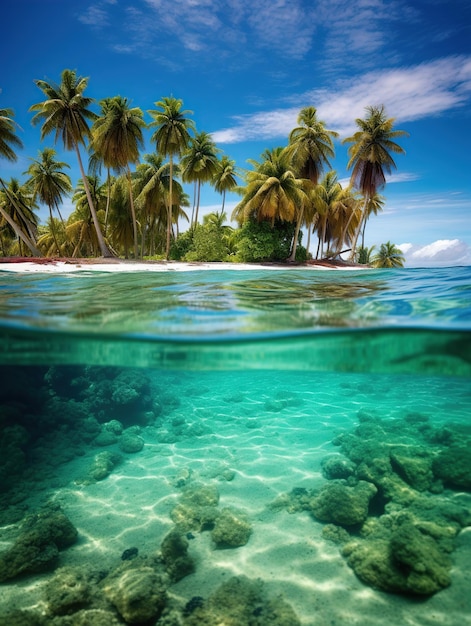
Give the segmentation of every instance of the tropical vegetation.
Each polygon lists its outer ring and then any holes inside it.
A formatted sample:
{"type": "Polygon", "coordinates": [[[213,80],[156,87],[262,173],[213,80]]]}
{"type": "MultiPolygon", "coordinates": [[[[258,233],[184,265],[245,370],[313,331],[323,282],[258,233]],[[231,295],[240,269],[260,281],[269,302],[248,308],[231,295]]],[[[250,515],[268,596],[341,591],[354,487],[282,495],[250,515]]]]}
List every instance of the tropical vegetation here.
{"type": "MultiPolygon", "coordinates": [[[[392,155],[405,153],[395,139],[408,134],[394,128],[394,119],[387,116],[383,106],[367,106],[365,118],[355,120],[359,131],[342,140],[349,145],[350,184],[343,187],[331,166],[338,134],[326,127],[313,106],[302,108],[285,145],[264,150],[258,160],[248,160],[249,167],[243,170],[217,146],[209,133],[198,129],[181,100],[172,96],[155,101],[156,108],[146,111],[150,119],[127,98],[119,95],[96,101],[85,94],[89,80],[66,68],[59,83],[36,79],[35,83],[45,98],[30,107],[32,125],[40,125],[40,141],[52,136],[53,144],[62,143],[66,150],[74,151],[82,177],[73,185],[68,172],[69,164],[57,158],[56,148],[44,147],[23,174],[25,180],[0,178],[0,255],[90,256],[167,259],[192,261],[277,262],[303,262],[312,257],[334,259],[349,253],[351,260],[377,267],[400,267],[405,259],[391,241],[381,245],[377,253],[365,246],[365,231],[368,220],[382,211],[386,199],[379,194],[396,165],[392,155]],[[211,185],[221,196],[220,209],[200,218],[202,185],[211,185]],[[231,216],[232,227],[227,223],[226,198],[228,193],[240,195],[231,216]],[[154,152],[144,152],[146,129],[150,129],[154,152]],[[47,207],[49,217],[40,224],[37,213],[40,206],[47,207]],[[69,215],[62,216],[61,209],[68,201],[73,207],[69,215]],[[311,252],[311,237],[317,237],[317,247],[311,252]],[[179,233],[179,224],[187,222],[187,229],[179,233]],[[83,153],[86,149],[89,164],[86,169],[83,153]],[[185,187],[192,187],[192,201],[185,187]]],[[[15,162],[22,144],[12,108],[0,108],[0,158],[15,162]]]]}

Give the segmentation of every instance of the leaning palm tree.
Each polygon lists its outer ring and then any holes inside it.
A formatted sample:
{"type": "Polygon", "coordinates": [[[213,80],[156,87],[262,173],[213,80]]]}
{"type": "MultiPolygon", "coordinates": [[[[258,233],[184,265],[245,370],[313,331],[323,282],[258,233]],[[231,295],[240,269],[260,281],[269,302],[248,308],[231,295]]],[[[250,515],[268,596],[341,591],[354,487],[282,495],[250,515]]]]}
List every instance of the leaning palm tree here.
{"type": "Polygon", "coordinates": [[[137,224],[132,189],[131,175],[129,163],[137,164],[139,160],[139,151],[144,146],[143,129],[146,125],[143,119],[143,111],[137,107],[131,107],[127,98],[118,96],[100,101],[102,115],[96,119],[92,129],[92,140],[91,149],[102,159],[105,166],[112,169],[117,173],[126,172],[130,201],[129,205],[131,213],[134,239],[134,256],[138,257],[138,245],[137,224]]]}
{"type": "Polygon", "coordinates": [[[166,258],[169,259],[170,251],[170,243],[172,228],[172,208],[174,203],[173,192],[173,160],[174,156],[179,156],[187,149],[190,139],[190,131],[194,130],[194,122],[186,117],[192,111],[182,110],[183,101],[172,97],[164,97],[162,100],[155,103],[161,109],[151,110],[148,111],[154,121],[149,125],[157,128],[150,139],[156,143],[157,151],[164,156],[169,156],[170,172],[170,183],[167,210],[166,258]]]}
{"type": "Polygon", "coordinates": [[[404,149],[392,140],[398,137],[408,136],[408,132],[401,130],[393,130],[395,118],[387,118],[384,106],[370,106],[366,108],[367,116],[363,119],[357,118],[356,123],[359,129],[354,135],[343,140],[343,143],[351,143],[348,152],[350,158],[347,167],[352,170],[351,179],[352,186],[360,191],[364,198],[365,204],[352,246],[352,257],[354,257],[357,240],[367,215],[367,207],[370,200],[379,190],[385,186],[386,180],[385,173],[389,174],[396,165],[390,153],[405,154],[404,149]]]}
{"type": "Polygon", "coordinates": [[[102,256],[106,257],[113,256],[105,242],[89,190],[80,152],[80,145],[85,145],[85,141],[91,137],[88,121],[96,121],[97,115],[88,108],[93,102],[92,98],[85,97],[83,93],[88,83],[88,78],[78,77],[75,71],[64,69],[61,75],[61,84],[49,83],[43,80],[36,80],[35,83],[46,96],[46,100],[31,106],[29,110],[36,113],[32,119],[33,126],[43,121],[41,132],[41,140],[51,133],[55,133],[55,141],[61,138],[66,149],[75,151],[76,153],[94,225],[96,230],[99,246],[102,256]]]}
{"type": "Polygon", "coordinates": [[[221,212],[223,215],[225,206],[226,192],[234,190],[237,186],[237,182],[236,177],[238,176],[235,165],[235,161],[231,160],[228,156],[224,155],[218,162],[217,169],[213,179],[214,188],[217,192],[222,194],[222,203],[221,212]]]}
{"type": "MultiPolygon", "coordinates": [[[[14,111],[8,108],[0,109],[0,156],[8,160],[13,162],[18,159],[13,147],[21,148],[23,145],[21,141],[15,133],[17,124],[13,121],[14,111]]],[[[14,197],[12,197],[4,180],[0,178],[0,184],[5,198],[4,203],[0,202],[0,215],[17,237],[20,240],[26,245],[34,256],[42,256],[36,245],[35,240],[22,230],[21,225],[16,222],[5,208],[5,200],[7,204],[15,202],[14,197]]]]}
{"type": "Polygon", "coordinates": [[[0,214],[5,221],[18,238],[20,252],[21,250],[21,243],[25,244],[34,256],[42,256],[36,242],[38,223],[38,219],[34,211],[37,207],[33,196],[29,190],[25,185],[21,185],[16,178],[12,178],[7,184],[0,178],[0,214]]]}
{"type": "Polygon", "coordinates": [[[33,161],[25,173],[29,175],[26,185],[30,188],[35,198],[48,207],[50,216],[50,225],[51,235],[55,243],[58,252],[60,255],[60,248],[56,235],[55,222],[53,218],[53,209],[56,209],[63,224],[63,219],[59,207],[62,202],[65,195],[69,194],[72,190],[71,178],[61,170],[70,166],[67,163],[55,160],[56,151],[51,148],[44,148],[42,152],[39,150],[39,158],[33,161]]]}
{"type": "Polygon", "coordinates": [[[373,257],[372,262],[372,266],[376,268],[396,268],[404,266],[405,258],[400,248],[388,241],[387,243],[381,245],[378,254],[373,257]]]}
{"type": "Polygon", "coordinates": [[[194,228],[198,222],[198,218],[200,199],[201,184],[204,182],[212,181],[218,170],[218,166],[217,149],[209,134],[203,131],[196,134],[194,138],[190,141],[190,145],[183,155],[180,164],[183,182],[196,182],[195,201],[195,212],[192,218],[191,228],[194,228]]]}

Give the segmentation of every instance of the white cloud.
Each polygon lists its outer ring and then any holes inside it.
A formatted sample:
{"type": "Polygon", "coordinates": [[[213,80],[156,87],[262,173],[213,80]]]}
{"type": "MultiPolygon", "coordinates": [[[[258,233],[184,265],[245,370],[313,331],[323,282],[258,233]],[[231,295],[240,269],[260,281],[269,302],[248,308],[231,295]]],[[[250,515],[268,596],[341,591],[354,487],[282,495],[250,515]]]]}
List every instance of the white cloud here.
{"type": "Polygon", "coordinates": [[[398,245],[405,257],[407,267],[431,267],[465,265],[471,265],[471,247],[464,241],[457,239],[444,239],[422,246],[418,246],[411,243],[405,243],[398,245]]]}
{"type": "Polygon", "coordinates": [[[449,110],[463,106],[469,102],[471,91],[471,57],[459,56],[452,56],[414,66],[370,72],[365,75],[340,81],[330,90],[314,90],[296,97],[296,106],[276,109],[253,114],[233,117],[235,124],[231,127],[213,132],[213,138],[218,143],[235,143],[250,140],[265,140],[270,138],[287,137],[296,122],[297,115],[302,107],[312,105],[316,106],[319,118],[326,122],[328,127],[340,133],[343,138],[356,130],[354,120],[359,117],[364,117],[366,105],[384,104],[388,115],[404,122],[440,115],[449,110]]]}

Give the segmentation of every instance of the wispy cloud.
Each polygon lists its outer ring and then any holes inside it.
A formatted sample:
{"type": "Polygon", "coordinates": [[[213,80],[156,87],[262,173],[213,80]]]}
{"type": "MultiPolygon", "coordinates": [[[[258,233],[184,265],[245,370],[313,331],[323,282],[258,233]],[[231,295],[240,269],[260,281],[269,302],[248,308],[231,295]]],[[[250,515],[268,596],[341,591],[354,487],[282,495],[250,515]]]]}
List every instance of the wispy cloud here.
{"type": "Polygon", "coordinates": [[[213,132],[213,139],[219,143],[234,143],[250,140],[265,140],[271,138],[286,137],[295,124],[300,108],[311,105],[317,106],[319,118],[325,121],[328,126],[345,136],[355,130],[354,120],[359,117],[363,117],[367,105],[384,104],[389,115],[399,121],[406,122],[428,117],[440,115],[447,111],[463,106],[470,101],[471,89],[471,56],[452,56],[413,66],[372,72],[347,80],[341,80],[330,89],[312,90],[295,97],[297,105],[270,111],[258,112],[252,115],[234,116],[234,126],[213,132]]]}
{"type": "Polygon", "coordinates": [[[94,28],[100,29],[109,25],[108,6],[117,4],[117,0],[102,0],[95,3],[86,8],[83,12],[78,15],[78,20],[81,22],[94,28]]]}

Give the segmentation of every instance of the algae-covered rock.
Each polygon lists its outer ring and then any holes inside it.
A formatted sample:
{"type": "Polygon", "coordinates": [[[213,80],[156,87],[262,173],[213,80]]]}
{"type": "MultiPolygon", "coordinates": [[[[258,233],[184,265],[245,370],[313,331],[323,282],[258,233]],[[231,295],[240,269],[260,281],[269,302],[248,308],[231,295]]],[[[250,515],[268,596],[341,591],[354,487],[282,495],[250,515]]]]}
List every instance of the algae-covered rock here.
{"type": "Polygon", "coordinates": [[[166,588],[162,578],[152,567],[143,566],[125,570],[108,578],[104,588],[104,593],[116,608],[127,624],[139,624],[158,619],[164,609],[167,599],[166,588]]]}
{"type": "Polygon", "coordinates": [[[322,472],[325,478],[330,480],[335,479],[346,479],[353,475],[355,471],[355,464],[344,456],[340,455],[333,455],[322,459],[321,464],[322,472]]]}
{"type": "Polygon", "coordinates": [[[123,622],[118,618],[114,612],[103,609],[85,609],[77,612],[70,616],[56,617],[47,621],[47,626],[122,626],[123,622]]]}
{"type": "Polygon", "coordinates": [[[394,560],[406,574],[407,582],[407,589],[417,594],[430,595],[450,585],[450,577],[449,573],[452,564],[448,555],[440,549],[436,541],[429,535],[422,533],[412,523],[405,523],[393,532],[390,543],[391,552],[394,560]]]}
{"type": "Polygon", "coordinates": [[[206,600],[195,598],[196,602],[189,602],[184,613],[184,626],[283,626],[300,626],[300,622],[291,606],[280,596],[272,598],[267,595],[262,580],[251,580],[242,575],[230,579],[224,583],[206,600]]]}
{"type": "Polygon", "coordinates": [[[392,450],[390,454],[392,469],[397,472],[399,476],[415,489],[419,491],[424,491],[430,488],[434,480],[434,476],[432,470],[432,458],[422,448],[410,447],[405,450],[398,451],[392,450]]]}
{"type": "Polygon", "coordinates": [[[91,465],[88,471],[87,478],[92,481],[101,481],[108,477],[115,467],[121,462],[122,458],[119,454],[107,451],[99,453],[95,456],[91,465]]]}
{"type": "Polygon", "coordinates": [[[436,477],[442,479],[445,484],[449,486],[471,490],[471,439],[468,445],[455,445],[441,451],[433,463],[433,471],[436,477]]]}
{"type": "Polygon", "coordinates": [[[221,510],[215,522],[214,528],[211,532],[211,538],[219,548],[230,548],[239,547],[245,545],[248,541],[252,532],[252,528],[248,518],[245,513],[234,508],[227,507],[221,510]]]}
{"type": "Polygon", "coordinates": [[[193,484],[182,491],[180,501],[171,511],[170,516],[180,532],[196,531],[200,531],[212,528],[219,513],[217,507],[219,499],[219,493],[216,487],[212,485],[193,484]]]}
{"type": "Polygon", "coordinates": [[[37,612],[32,610],[14,610],[3,613],[0,613],[0,624],[7,626],[50,626],[51,623],[49,619],[37,612]]]}
{"type": "Polygon", "coordinates": [[[119,447],[122,452],[129,453],[136,453],[142,450],[144,446],[144,441],[142,437],[135,432],[130,429],[130,431],[124,431],[119,440],[119,447]]]}
{"type": "Polygon", "coordinates": [[[44,595],[47,606],[48,613],[52,615],[62,615],[71,614],[88,606],[91,598],[91,587],[84,571],[77,568],[63,568],[56,571],[55,575],[46,585],[44,591],[44,595]]]}
{"type": "Polygon", "coordinates": [[[319,521],[330,522],[344,526],[351,526],[363,523],[367,517],[370,500],[374,497],[377,492],[376,487],[370,482],[360,481],[352,485],[346,483],[346,481],[336,480],[328,483],[322,488],[316,497],[312,498],[310,506],[312,513],[319,521]]]}
{"type": "Polygon", "coordinates": [[[165,536],[161,546],[161,555],[165,570],[173,582],[177,582],[194,571],[195,567],[194,561],[188,553],[189,541],[178,530],[174,529],[165,536]]]}
{"type": "Polygon", "coordinates": [[[49,570],[56,565],[59,555],[59,551],[73,544],[77,538],[77,530],[61,510],[59,505],[50,504],[43,508],[39,513],[28,516],[23,522],[20,533],[12,547],[0,554],[0,582],[16,577],[20,574],[37,572],[49,570]]]}
{"type": "Polygon", "coordinates": [[[341,551],[347,562],[361,580],[378,589],[391,592],[421,595],[431,595],[450,585],[451,561],[447,553],[433,537],[421,531],[409,520],[387,529],[385,526],[382,533],[373,533],[371,538],[359,539],[346,543],[341,551]]]}

